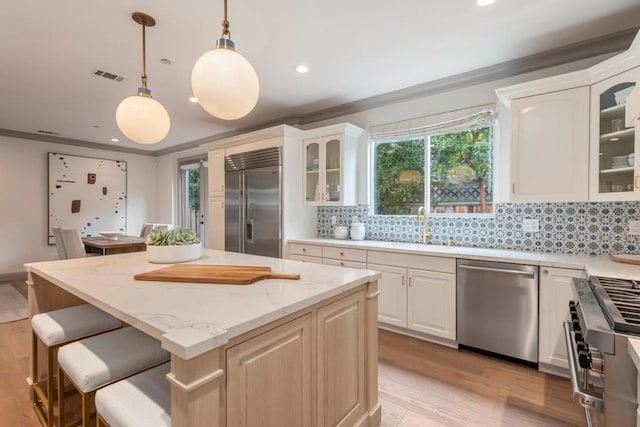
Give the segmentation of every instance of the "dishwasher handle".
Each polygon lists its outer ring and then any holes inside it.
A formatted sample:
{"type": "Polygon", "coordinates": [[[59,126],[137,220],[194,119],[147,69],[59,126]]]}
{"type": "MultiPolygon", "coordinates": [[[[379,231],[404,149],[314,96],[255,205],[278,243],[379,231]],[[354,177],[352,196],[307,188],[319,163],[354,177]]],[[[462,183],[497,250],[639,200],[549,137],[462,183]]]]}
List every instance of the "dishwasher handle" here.
{"type": "Polygon", "coordinates": [[[508,274],[525,276],[531,278],[535,278],[535,271],[526,271],[507,269],[486,267],[467,265],[461,264],[463,265],[458,265],[458,268],[462,269],[480,271],[492,272],[508,274]]]}

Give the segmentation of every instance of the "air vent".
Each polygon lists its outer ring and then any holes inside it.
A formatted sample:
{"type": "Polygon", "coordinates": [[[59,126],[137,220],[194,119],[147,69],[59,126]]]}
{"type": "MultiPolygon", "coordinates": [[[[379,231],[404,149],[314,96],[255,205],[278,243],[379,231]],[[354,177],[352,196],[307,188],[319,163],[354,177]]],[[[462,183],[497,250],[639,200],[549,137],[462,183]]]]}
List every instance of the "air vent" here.
{"type": "Polygon", "coordinates": [[[124,76],[120,76],[116,74],[101,70],[97,69],[96,68],[93,72],[94,75],[102,77],[119,82],[123,81],[125,78],[124,76]]]}
{"type": "Polygon", "coordinates": [[[37,130],[37,133],[49,135],[55,135],[57,136],[61,134],[58,132],[42,130],[37,130]]]}

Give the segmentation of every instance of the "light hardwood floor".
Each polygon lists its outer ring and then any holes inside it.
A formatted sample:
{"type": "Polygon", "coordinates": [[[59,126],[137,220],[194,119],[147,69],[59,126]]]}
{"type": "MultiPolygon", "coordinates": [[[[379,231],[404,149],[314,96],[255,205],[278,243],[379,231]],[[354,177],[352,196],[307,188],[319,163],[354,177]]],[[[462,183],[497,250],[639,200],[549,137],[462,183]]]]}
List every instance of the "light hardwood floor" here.
{"type": "MultiPolygon", "coordinates": [[[[380,330],[379,385],[384,427],[437,426],[559,426],[584,425],[583,413],[570,399],[570,388],[567,380],[540,373],[532,368],[466,351],[460,351],[380,330]]],[[[38,427],[39,423],[32,409],[25,380],[29,369],[30,328],[28,319],[0,325],[0,415],[0,427],[38,427]]]]}

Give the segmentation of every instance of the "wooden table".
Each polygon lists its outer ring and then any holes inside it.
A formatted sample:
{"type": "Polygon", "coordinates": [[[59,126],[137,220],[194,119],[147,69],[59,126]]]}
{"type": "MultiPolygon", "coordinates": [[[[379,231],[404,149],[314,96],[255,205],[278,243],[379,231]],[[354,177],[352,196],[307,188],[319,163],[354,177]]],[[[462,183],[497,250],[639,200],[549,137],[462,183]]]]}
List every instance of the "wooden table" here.
{"type": "Polygon", "coordinates": [[[107,255],[142,251],[146,251],[146,247],[145,238],[136,236],[124,236],[113,239],[100,236],[94,237],[86,237],[82,238],[87,253],[96,253],[102,255],[107,255]]]}

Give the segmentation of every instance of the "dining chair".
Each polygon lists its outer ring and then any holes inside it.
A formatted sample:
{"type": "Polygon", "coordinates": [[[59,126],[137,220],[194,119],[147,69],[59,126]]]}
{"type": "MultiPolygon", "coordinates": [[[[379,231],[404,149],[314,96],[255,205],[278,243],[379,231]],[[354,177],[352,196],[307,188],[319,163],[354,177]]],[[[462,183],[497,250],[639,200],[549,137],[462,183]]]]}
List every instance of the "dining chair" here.
{"type": "Polygon", "coordinates": [[[58,259],[63,260],[63,259],[67,259],[67,256],[63,241],[60,227],[52,227],[52,230],[55,241],[56,248],[58,253],[58,259]]]}
{"type": "Polygon", "coordinates": [[[66,253],[67,259],[78,258],[86,257],[87,255],[81,238],[79,233],[76,228],[61,227],[62,240],[66,253]]]}
{"type": "Polygon", "coordinates": [[[153,223],[145,223],[143,226],[142,231],[141,229],[140,237],[147,237],[155,227],[155,224],[153,223]]]}

